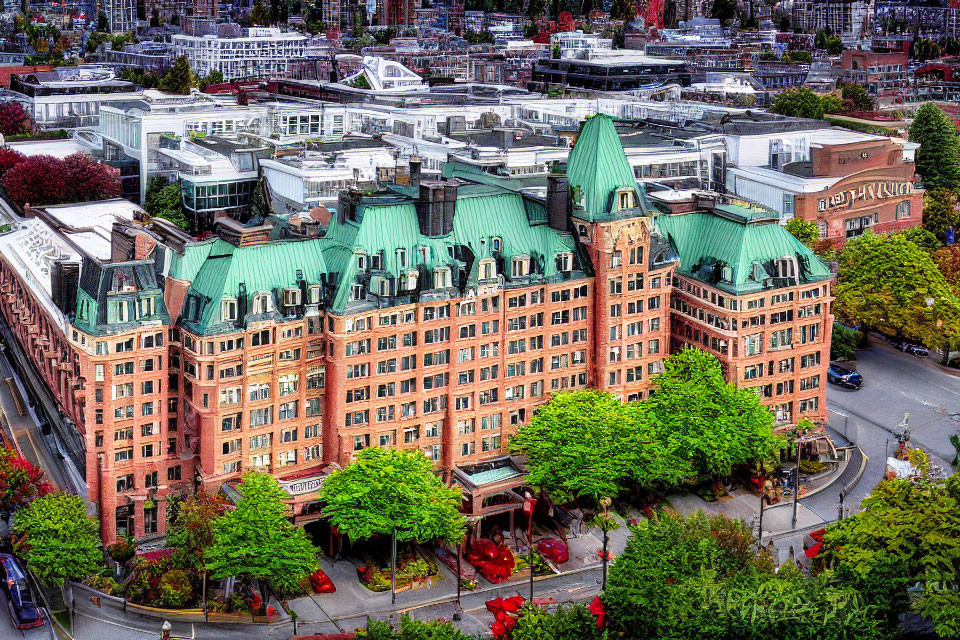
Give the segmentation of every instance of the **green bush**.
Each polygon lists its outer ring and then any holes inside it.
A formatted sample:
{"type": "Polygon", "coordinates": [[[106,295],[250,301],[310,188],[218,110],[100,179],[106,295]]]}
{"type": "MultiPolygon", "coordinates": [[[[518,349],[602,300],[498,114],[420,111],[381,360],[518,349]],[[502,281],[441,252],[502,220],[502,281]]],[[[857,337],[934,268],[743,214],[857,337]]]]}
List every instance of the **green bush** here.
{"type": "Polygon", "coordinates": [[[184,570],[180,569],[171,569],[161,576],[159,587],[159,598],[158,603],[160,606],[172,608],[183,608],[193,603],[194,596],[193,589],[188,576],[184,570]]]}
{"type": "Polygon", "coordinates": [[[831,360],[856,360],[856,348],[863,333],[853,330],[840,324],[835,323],[833,327],[833,338],[831,344],[831,351],[830,356],[831,360]]]}

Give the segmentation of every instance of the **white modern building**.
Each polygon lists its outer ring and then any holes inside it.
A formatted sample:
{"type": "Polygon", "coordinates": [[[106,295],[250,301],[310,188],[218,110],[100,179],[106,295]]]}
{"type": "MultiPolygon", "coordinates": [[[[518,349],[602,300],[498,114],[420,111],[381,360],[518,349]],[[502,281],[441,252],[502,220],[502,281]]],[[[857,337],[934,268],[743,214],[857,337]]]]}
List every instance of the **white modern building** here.
{"type": "Polygon", "coordinates": [[[550,38],[551,49],[558,46],[561,58],[577,58],[588,59],[598,52],[609,52],[612,48],[612,39],[600,38],[598,34],[591,34],[585,33],[581,30],[553,33],[550,38]]]}
{"type": "Polygon", "coordinates": [[[250,28],[246,35],[234,38],[211,35],[199,36],[173,35],[174,56],[186,56],[195,75],[204,77],[215,71],[222,73],[225,81],[240,79],[280,78],[288,76],[292,62],[303,59],[308,38],[299,32],[285,32],[275,28],[250,28]]]}
{"type": "Polygon", "coordinates": [[[98,123],[100,108],[109,104],[134,100],[142,97],[142,91],[133,83],[119,79],[111,69],[89,66],[57,67],[50,70],[12,76],[6,97],[20,102],[31,117],[35,127],[42,129],[94,126],[98,123]]]}
{"type": "Polygon", "coordinates": [[[136,30],[137,24],[137,0],[104,0],[101,7],[107,17],[110,31],[112,33],[122,33],[136,30]]]}

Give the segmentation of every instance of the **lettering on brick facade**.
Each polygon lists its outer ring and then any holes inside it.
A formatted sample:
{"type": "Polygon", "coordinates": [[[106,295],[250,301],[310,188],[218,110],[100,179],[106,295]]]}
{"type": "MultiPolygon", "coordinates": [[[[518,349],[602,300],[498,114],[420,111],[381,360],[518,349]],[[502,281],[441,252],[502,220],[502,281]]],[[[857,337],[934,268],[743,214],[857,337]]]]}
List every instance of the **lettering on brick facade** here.
{"type": "Polygon", "coordinates": [[[870,201],[913,194],[913,186],[912,182],[878,181],[878,182],[862,185],[857,189],[851,189],[843,190],[831,195],[827,198],[821,198],[818,202],[818,211],[825,211],[829,209],[844,207],[852,207],[857,201],[870,201]]]}

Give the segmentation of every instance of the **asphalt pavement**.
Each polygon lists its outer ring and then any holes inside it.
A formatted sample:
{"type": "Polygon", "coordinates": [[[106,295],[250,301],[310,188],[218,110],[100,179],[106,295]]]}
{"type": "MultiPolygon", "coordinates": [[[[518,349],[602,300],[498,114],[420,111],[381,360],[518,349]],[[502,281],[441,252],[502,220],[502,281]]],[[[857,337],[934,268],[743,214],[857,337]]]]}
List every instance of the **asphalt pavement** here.
{"type": "Polygon", "coordinates": [[[20,630],[16,629],[11,621],[6,593],[0,588],[0,640],[18,640],[22,639],[37,640],[54,640],[55,638],[49,618],[46,612],[44,612],[45,624],[41,627],[32,629],[20,630]]]}

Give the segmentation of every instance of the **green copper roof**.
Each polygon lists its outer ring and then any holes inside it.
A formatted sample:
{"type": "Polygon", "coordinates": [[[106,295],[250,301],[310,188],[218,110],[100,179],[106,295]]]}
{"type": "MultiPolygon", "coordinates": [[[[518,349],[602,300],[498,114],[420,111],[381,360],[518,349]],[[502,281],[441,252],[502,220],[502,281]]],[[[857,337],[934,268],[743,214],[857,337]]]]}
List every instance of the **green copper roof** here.
{"type": "Polygon", "coordinates": [[[568,182],[572,193],[579,186],[583,205],[583,214],[574,212],[578,216],[582,215],[591,221],[612,212],[613,199],[612,194],[619,188],[637,188],[636,179],[628,162],[611,118],[603,114],[597,114],[584,122],[568,160],[567,171],[568,182]]]}
{"type": "Polygon", "coordinates": [[[232,331],[237,329],[232,321],[224,323],[220,318],[221,308],[220,301],[224,298],[239,298],[240,284],[244,284],[248,299],[258,292],[275,292],[280,289],[298,287],[298,270],[307,284],[319,284],[321,274],[327,271],[319,239],[280,241],[242,247],[238,247],[217,238],[208,248],[207,256],[192,282],[188,296],[198,296],[201,301],[198,317],[192,318],[185,314],[184,325],[203,333],[214,333],[219,330],[232,331]]]}
{"type": "MultiPolygon", "coordinates": [[[[439,237],[421,236],[415,203],[401,197],[372,199],[358,206],[356,219],[341,221],[333,217],[323,237],[306,240],[274,240],[264,244],[238,247],[220,239],[189,245],[183,256],[176,255],[170,265],[170,277],[191,281],[181,323],[202,335],[237,330],[238,321],[221,321],[221,299],[238,297],[243,282],[248,300],[247,312],[252,313],[252,297],[259,292],[272,292],[276,303],[281,289],[298,286],[298,270],[307,285],[320,283],[321,273],[332,288],[326,302],[328,311],[342,315],[354,301],[352,295],[353,284],[370,285],[372,276],[403,278],[408,270],[417,271],[419,277],[432,278],[433,268],[448,265],[454,273],[467,264],[471,268],[453,286],[471,286],[477,283],[480,259],[495,258],[508,286],[511,257],[528,255],[535,263],[532,276],[523,284],[556,278],[583,277],[577,270],[563,274],[557,270],[557,253],[571,253],[580,258],[572,234],[555,230],[542,223],[542,205],[528,203],[521,194],[489,185],[465,185],[459,189],[452,233],[439,237]],[[360,273],[356,255],[380,256],[380,270],[360,273]],[[500,251],[494,252],[494,238],[499,240],[500,251]]],[[[421,281],[423,290],[432,288],[421,281]]]]}
{"type": "Polygon", "coordinates": [[[737,211],[726,208],[716,213],[708,212],[662,215],[656,219],[657,226],[676,250],[680,258],[679,272],[735,294],[742,294],[777,286],[772,261],[786,257],[796,258],[800,283],[814,282],[831,278],[831,272],[810,250],[779,224],[766,220],[751,220],[750,210],[737,211]],[[729,278],[724,278],[723,267],[730,267],[729,278]]]}

